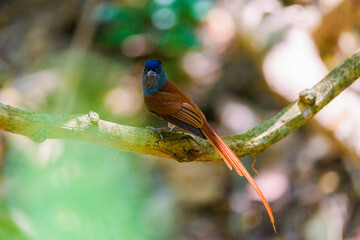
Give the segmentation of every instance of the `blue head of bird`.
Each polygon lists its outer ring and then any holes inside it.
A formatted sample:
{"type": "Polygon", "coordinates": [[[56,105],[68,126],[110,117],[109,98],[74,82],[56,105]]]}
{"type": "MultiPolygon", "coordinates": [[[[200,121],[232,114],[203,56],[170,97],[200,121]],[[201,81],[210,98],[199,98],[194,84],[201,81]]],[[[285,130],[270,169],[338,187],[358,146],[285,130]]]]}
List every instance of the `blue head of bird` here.
{"type": "Polygon", "coordinates": [[[148,96],[156,92],[166,83],[167,79],[166,77],[163,69],[160,60],[146,60],[142,76],[142,86],[143,94],[144,96],[148,96]]]}

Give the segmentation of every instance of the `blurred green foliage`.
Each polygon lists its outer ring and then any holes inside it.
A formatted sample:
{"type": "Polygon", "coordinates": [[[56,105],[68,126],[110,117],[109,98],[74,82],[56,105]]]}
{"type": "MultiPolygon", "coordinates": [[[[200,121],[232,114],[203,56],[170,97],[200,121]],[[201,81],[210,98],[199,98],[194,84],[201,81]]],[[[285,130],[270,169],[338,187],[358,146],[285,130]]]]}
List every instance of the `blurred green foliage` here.
{"type": "MultiPolygon", "coordinates": [[[[254,0],[224,1],[206,0],[93,0],[5,0],[0,2],[0,100],[25,109],[51,113],[85,113],[92,111],[99,113],[101,119],[134,126],[165,126],[147,112],[143,105],[140,86],[144,59],[161,59],[166,67],[167,77],[182,86],[197,102],[220,135],[235,132],[223,116],[240,111],[241,121],[235,118],[235,125],[256,124],[272,115],[287,104],[282,97],[277,96],[264,81],[264,57],[281,42],[286,40],[289,28],[302,25],[301,20],[327,13],[321,9],[328,1],[294,0],[279,1],[275,0],[260,1],[254,0]]],[[[179,164],[135,154],[120,152],[82,142],[50,140],[38,145],[20,136],[0,134],[0,157],[2,161],[0,216],[0,239],[45,239],[122,239],[126,240],[155,239],[274,239],[264,208],[249,197],[245,181],[227,170],[225,164],[179,164]]],[[[356,236],[359,221],[359,170],[344,165],[346,156],[332,146],[327,146],[327,139],[312,127],[298,131],[262,154],[257,165],[278,170],[290,183],[280,199],[271,202],[279,232],[277,239],[319,239],[329,233],[329,217],[323,215],[328,209],[345,208],[348,213],[341,213],[345,220],[344,236],[356,236]],[[340,179],[331,192],[323,193],[318,183],[328,172],[340,179]],[[338,195],[347,196],[330,208],[327,202],[338,195]]],[[[356,29],[351,36],[356,40],[359,3],[354,0],[344,0],[343,6],[327,15],[314,35],[321,57],[333,60],[339,57],[339,37],[345,30],[356,29]]],[[[252,158],[244,158],[244,165],[250,169],[252,158]]]]}
{"type": "Polygon", "coordinates": [[[0,227],[1,225],[0,232],[0,239],[5,239],[20,240],[27,239],[22,231],[13,223],[13,219],[11,218],[11,214],[8,209],[9,207],[4,201],[0,201],[0,227]]]}
{"type": "Polygon", "coordinates": [[[204,18],[208,10],[215,5],[213,0],[189,1],[160,0],[156,1],[143,1],[144,6],[142,8],[123,5],[115,3],[103,3],[98,6],[95,12],[95,17],[100,24],[99,28],[96,35],[96,43],[103,47],[118,49],[119,46],[127,37],[138,34],[148,34],[156,46],[156,52],[165,57],[177,58],[183,55],[186,50],[195,47],[200,47],[200,44],[195,33],[198,22],[204,18]]]}
{"type": "MultiPolygon", "coordinates": [[[[8,146],[3,174],[5,191],[1,212],[8,223],[0,226],[0,239],[39,239],[169,239],[173,231],[173,218],[172,193],[164,185],[161,174],[154,172],[140,156],[123,152],[117,153],[113,150],[80,142],[49,140],[41,145],[34,144],[27,140],[22,140],[20,145],[16,140],[10,140],[8,146]],[[12,220],[17,224],[12,226],[12,220]]],[[[90,110],[97,111],[102,119],[133,125],[145,125],[146,120],[141,113],[136,116],[114,115],[112,109],[105,106],[104,100],[111,89],[134,85],[140,94],[139,80],[132,82],[121,80],[130,73],[127,67],[134,60],[121,54],[121,46],[128,37],[135,35],[147,35],[155,47],[152,51],[155,55],[171,59],[176,62],[190,48],[200,46],[195,33],[198,22],[212,5],[214,1],[141,1],[141,7],[137,4],[114,2],[99,2],[92,13],[97,25],[93,46],[98,51],[57,50],[52,54],[43,56],[31,66],[31,72],[39,72],[50,69],[60,74],[56,80],[56,87],[46,94],[46,98],[35,108],[45,112],[62,113],[84,113],[90,110]],[[171,25],[164,25],[168,19],[156,18],[156,12],[166,9],[173,19],[171,25]],[[119,58],[110,59],[102,54],[110,51],[119,58]]],[[[24,104],[30,109],[34,108],[33,102],[29,101],[24,104]]],[[[178,70],[178,66],[169,62],[169,68],[178,70]]]]}
{"type": "MultiPolygon", "coordinates": [[[[92,146],[86,143],[66,141],[56,141],[46,143],[52,150],[47,157],[39,155],[35,158],[22,146],[11,145],[6,158],[7,164],[4,171],[6,190],[5,202],[10,211],[17,214],[15,219],[32,239],[168,239],[172,224],[171,215],[171,205],[166,192],[156,192],[151,191],[156,185],[156,178],[151,177],[146,166],[137,155],[126,153],[117,153],[113,150],[97,146],[92,146]],[[116,160],[112,162],[116,154],[116,160]],[[160,227],[163,231],[157,231],[160,227]]],[[[31,146],[31,152],[41,152],[41,147],[28,142],[31,146]]],[[[5,224],[1,227],[8,229],[5,224]]]]}

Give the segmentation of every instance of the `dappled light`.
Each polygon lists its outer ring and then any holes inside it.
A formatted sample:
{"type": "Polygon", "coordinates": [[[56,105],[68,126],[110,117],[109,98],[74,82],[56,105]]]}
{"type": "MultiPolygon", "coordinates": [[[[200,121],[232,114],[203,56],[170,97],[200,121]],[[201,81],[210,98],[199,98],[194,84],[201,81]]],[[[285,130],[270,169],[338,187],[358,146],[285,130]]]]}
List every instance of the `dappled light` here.
{"type": "Polygon", "coordinates": [[[199,84],[205,85],[210,84],[216,80],[215,78],[216,76],[214,72],[218,69],[219,69],[219,65],[213,55],[199,52],[189,52],[184,56],[183,60],[183,64],[185,72],[188,74],[199,84]]]}
{"type": "MultiPolygon", "coordinates": [[[[270,203],[271,202],[277,200],[284,196],[286,192],[289,188],[289,183],[288,178],[285,171],[284,170],[274,169],[268,169],[258,173],[258,175],[254,178],[255,180],[262,189],[264,194],[270,203]]],[[[257,201],[261,201],[256,194],[248,185],[247,190],[249,194],[252,199],[257,201]]]]}
{"type": "Polygon", "coordinates": [[[234,37],[235,33],[235,24],[230,13],[222,9],[218,8],[213,8],[215,9],[210,10],[207,16],[207,20],[209,35],[211,39],[215,42],[217,42],[221,43],[226,42],[230,40],[234,37]]]}
{"type": "Polygon", "coordinates": [[[175,18],[177,18],[173,10],[169,8],[162,8],[153,13],[152,17],[152,21],[155,27],[161,30],[164,30],[172,28],[176,23],[177,19],[175,18]]]}
{"type": "Polygon", "coordinates": [[[0,3],[0,126],[4,131],[0,131],[0,239],[78,239],[135,239],[158,240],[172,239],[205,240],[261,239],[350,240],[360,239],[360,82],[352,79],[359,76],[357,55],[319,84],[329,72],[360,49],[360,2],[356,0],[207,0],[182,1],[178,0],[92,1],[7,0],[0,3]],[[159,120],[147,111],[142,94],[141,84],[144,64],[147,59],[159,59],[168,79],[185,91],[203,112],[211,126],[224,140],[238,156],[248,156],[240,159],[265,196],[273,212],[277,230],[275,234],[260,198],[246,179],[231,171],[208,141],[176,128],[168,131],[166,122],[159,120]],[[305,88],[313,94],[300,95],[305,88]],[[355,82],[349,87],[349,79],[355,82]]]}
{"type": "Polygon", "coordinates": [[[310,34],[304,30],[295,28],[288,31],[283,42],[273,48],[265,58],[263,68],[265,79],[273,90],[280,93],[290,101],[297,98],[300,91],[307,88],[310,88],[317,83],[320,79],[324,77],[327,72],[327,70],[324,64],[316,52],[315,46],[311,39],[310,34]]]}
{"type": "Polygon", "coordinates": [[[123,116],[133,116],[139,112],[142,106],[141,98],[138,89],[130,86],[126,86],[128,87],[121,87],[115,88],[108,92],[105,96],[104,102],[105,106],[111,110],[113,114],[123,116]]]}
{"type": "Polygon", "coordinates": [[[230,101],[223,101],[219,107],[218,106],[218,111],[220,118],[221,123],[232,131],[229,132],[242,132],[252,128],[261,122],[260,121],[259,116],[255,113],[253,109],[249,107],[245,104],[240,102],[230,101]]]}
{"type": "Polygon", "coordinates": [[[137,57],[146,55],[150,53],[153,49],[148,36],[144,35],[133,35],[124,39],[123,43],[122,44],[122,50],[124,55],[130,57],[137,57]]]}

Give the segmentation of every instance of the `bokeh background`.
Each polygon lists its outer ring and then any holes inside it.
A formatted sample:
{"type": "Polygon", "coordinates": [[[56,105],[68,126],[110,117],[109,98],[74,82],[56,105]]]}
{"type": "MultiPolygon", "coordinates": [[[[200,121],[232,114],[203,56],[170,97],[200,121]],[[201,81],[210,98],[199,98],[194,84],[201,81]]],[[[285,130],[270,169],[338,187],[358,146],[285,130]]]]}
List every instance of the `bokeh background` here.
{"type": "MultiPolygon", "coordinates": [[[[160,127],[167,124],[150,115],[143,105],[140,86],[143,64],[146,59],[161,59],[168,77],[188,93],[201,108],[217,132],[222,135],[239,133],[255,126],[276,113],[296,98],[301,90],[311,87],[323,78],[328,71],[356,51],[360,44],[360,2],[356,0],[128,0],[121,1],[85,0],[1,0],[0,5],[0,102],[24,109],[49,113],[87,113],[91,110],[99,113],[101,119],[139,127],[151,126],[160,127]]],[[[178,163],[172,160],[123,152],[83,142],[51,140],[38,144],[22,136],[1,132],[0,145],[1,176],[0,181],[0,239],[124,239],[128,240],[195,239],[199,240],[236,239],[279,239],[354,240],[360,238],[360,85],[357,81],[341,94],[309,123],[256,157],[257,181],[271,205],[274,213],[278,234],[274,234],[265,209],[245,180],[228,170],[224,163],[178,163]]],[[[253,157],[242,158],[250,172],[253,157]]]]}

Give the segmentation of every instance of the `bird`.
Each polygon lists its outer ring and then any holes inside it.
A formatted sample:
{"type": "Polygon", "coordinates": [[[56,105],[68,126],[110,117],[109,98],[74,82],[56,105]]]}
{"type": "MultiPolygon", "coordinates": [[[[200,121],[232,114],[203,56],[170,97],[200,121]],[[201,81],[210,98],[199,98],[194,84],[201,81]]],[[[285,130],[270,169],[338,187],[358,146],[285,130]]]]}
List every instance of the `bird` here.
{"type": "Polygon", "coordinates": [[[193,102],[189,96],[185,93],[176,85],[172,82],[168,80],[166,76],[160,60],[147,60],[145,63],[142,75],[142,91],[146,108],[155,116],[192,134],[209,141],[210,143],[220,155],[231,171],[234,168],[239,175],[245,177],[260,197],[266,209],[275,232],[276,230],[274,219],[271,208],[257,184],[236,155],[211,127],[208,122],[205,116],[198,106],[193,102]]]}

